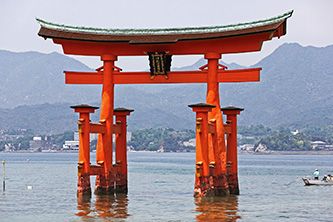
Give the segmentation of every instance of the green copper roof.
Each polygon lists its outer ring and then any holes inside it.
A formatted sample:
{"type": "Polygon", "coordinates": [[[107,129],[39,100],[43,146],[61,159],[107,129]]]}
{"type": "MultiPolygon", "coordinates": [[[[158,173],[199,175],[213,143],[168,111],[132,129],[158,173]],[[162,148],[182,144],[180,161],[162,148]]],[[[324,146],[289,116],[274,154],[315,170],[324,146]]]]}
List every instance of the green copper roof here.
{"type": "Polygon", "coordinates": [[[100,28],[96,28],[77,26],[73,26],[53,23],[45,21],[41,19],[37,18],[36,19],[42,27],[49,29],[61,31],[66,32],[74,32],[91,34],[110,35],[131,35],[135,36],[146,35],[165,35],[184,34],[209,33],[222,32],[235,31],[239,30],[259,27],[273,24],[281,22],[288,18],[292,16],[293,10],[278,16],[267,19],[250,22],[236,24],[232,25],[216,26],[196,27],[176,28],[167,28],[145,29],[114,29],[100,28]]]}

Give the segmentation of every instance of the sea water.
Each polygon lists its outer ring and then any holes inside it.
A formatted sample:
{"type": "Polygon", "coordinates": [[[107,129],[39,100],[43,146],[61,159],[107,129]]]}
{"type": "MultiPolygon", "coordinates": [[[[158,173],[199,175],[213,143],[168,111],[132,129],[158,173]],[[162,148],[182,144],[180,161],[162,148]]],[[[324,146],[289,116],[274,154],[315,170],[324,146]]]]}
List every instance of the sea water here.
{"type": "MultiPolygon", "coordinates": [[[[77,153],[0,153],[0,160],[6,160],[6,190],[0,194],[0,222],[31,221],[173,221],[332,221],[333,199],[333,186],[304,186],[301,177],[311,174],[317,167],[322,174],[333,174],[333,156],[329,155],[239,155],[239,171],[240,195],[220,198],[202,200],[193,198],[195,153],[164,153],[135,152],[128,153],[129,181],[129,195],[96,196],[92,195],[91,199],[78,199],[76,195],[77,177],[77,153]]],[[[92,153],[92,162],[96,158],[92,153]]],[[[94,183],[94,178],[92,178],[92,188],[94,183]]]]}

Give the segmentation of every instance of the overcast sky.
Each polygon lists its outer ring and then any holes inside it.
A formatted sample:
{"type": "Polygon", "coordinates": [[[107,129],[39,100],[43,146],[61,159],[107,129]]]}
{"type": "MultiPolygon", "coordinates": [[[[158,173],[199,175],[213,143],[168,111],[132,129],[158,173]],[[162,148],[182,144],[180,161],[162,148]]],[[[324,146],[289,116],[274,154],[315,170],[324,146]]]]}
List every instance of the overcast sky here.
{"type": "MultiPolygon", "coordinates": [[[[288,21],[286,36],[264,43],[262,52],[245,54],[227,55],[222,58],[227,62],[236,62],[243,65],[252,65],[270,53],[280,45],[287,42],[297,42],[304,46],[312,45],[313,46],[322,47],[333,44],[333,0],[327,0],[234,0],[159,0],[78,0],[74,1],[66,0],[49,1],[45,0],[0,0],[0,49],[19,52],[26,51],[36,51],[48,53],[53,51],[62,52],[61,46],[53,44],[51,40],[46,41],[36,35],[40,27],[35,20],[36,17],[53,22],[74,25],[111,28],[143,28],[224,25],[267,18],[282,14],[290,10],[294,10],[294,14],[288,21]]],[[[148,65],[145,58],[119,58],[118,65],[129,70],[146,69],[148,65]]],[[[189,65],[196,61],[199,57],[174,58],[173,66],[189,65]]],[[[92,67],[100,65],[99,58],[88,58],[75,57],[92,67]]]]}

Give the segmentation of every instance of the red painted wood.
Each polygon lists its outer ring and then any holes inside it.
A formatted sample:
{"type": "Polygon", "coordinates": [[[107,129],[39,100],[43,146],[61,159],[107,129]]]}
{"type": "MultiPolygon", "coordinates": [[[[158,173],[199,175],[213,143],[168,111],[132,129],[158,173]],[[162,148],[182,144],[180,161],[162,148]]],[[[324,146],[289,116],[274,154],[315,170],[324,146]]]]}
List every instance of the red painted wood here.
{"type": "MultiPolygon", "coordinates": [[[[114,84],[165,84],[188,83],[207,83],[207,71],[176,71],[174,72],[170,72],[167,79],[163,76],[155,76],[152,80],[149,72],[114,72],[114,76],[113,81],[114,84]]],[[[218,82],[255,82],[260,81],[260,74],[261,68],[252,68],[248,69],[228,70],[218,70],[218,82]]],[[[65,84],[102,84],[103,80],[103,72],[100,71],[96,72],[79,72],[65,71],[65,84]]]]}

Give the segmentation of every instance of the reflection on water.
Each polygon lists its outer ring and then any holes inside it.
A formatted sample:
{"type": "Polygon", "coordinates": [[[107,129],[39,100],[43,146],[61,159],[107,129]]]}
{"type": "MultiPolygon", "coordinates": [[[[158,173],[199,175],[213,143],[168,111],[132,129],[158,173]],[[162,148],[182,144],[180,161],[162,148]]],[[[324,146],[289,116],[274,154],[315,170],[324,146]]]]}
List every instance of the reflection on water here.
{"type": "Polygon", "coordinates": [[[95,195],[95,201],[92,201],[90,196],[78,196],[77,201],[77,212],[75,215],[79,217],[84,221],[90,221],[89,219],[95,218],[106,219],[114,219],[116,218],[121,219],[125,219],[129,216],[128,211],[128,200],[127,195],[123,194],[119,194],[115,195],[95,195]]]}
{"type": "Polygon", "coordinates": [[[195,199],[196,208],[196,212],[200,213],[196,216],[196,220],[200,222],[213,221],[237,221],[240,217],[238,214],[238,197],[236,196],[228,196],[230,197],[201,198],[203,199],[199,198],[195,199]]]}
{"type": "Polygon", "coordinates": [[[78,195],[77,202],[77,206],[78,212],[75,214],[78,216],[83,218],[81,219],[87,218],[91,218],[87,215],[89,215],[91,211],[91,196],[89,195],[78,195]]]}

